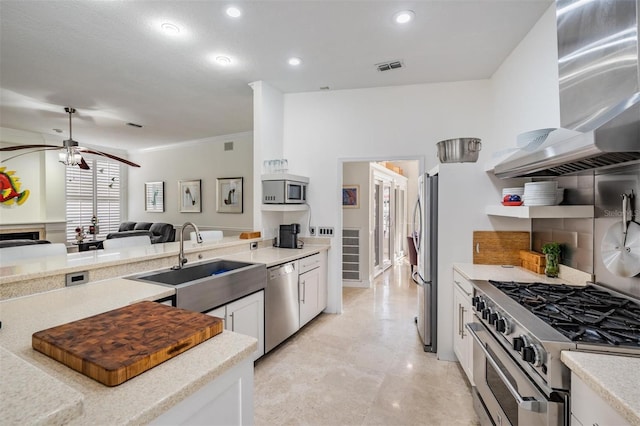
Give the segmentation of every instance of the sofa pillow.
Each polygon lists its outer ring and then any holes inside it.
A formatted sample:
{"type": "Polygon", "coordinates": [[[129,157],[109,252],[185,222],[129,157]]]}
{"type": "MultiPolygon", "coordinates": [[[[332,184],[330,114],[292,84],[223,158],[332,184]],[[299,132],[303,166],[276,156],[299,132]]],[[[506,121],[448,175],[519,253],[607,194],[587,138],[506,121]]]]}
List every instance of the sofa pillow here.
{"type": "Polygon", "coordinates": [[[175,241],[175,229],[172,224],[164,223],[154,223],[149,230],[152,234],[151,241],[153,244],[160,243],[171,242],[175,241]]]}
{"type": "Polygon", "coordinates": [[[119,232],[128,231],[133,230],[136,224],[136,222],[124,222],[120,224],[118,231],[119,232]]]}
{"type": "Polygon", "coordinates": [[[152,224],[153,223],[145,222],[137,222],[133,229],[136,230],[148,230],[151,228],[152,224]]]}

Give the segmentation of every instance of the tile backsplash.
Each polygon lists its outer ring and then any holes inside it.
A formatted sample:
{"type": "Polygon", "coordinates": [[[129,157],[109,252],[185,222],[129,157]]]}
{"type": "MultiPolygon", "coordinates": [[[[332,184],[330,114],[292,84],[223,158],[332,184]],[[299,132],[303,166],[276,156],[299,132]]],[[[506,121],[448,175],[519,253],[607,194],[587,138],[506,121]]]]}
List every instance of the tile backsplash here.
{"type": "MultiPolygon", "coordinates": [[[[532,244],[533,250],[540,252],[543,244],[554,241],[562,244],[563,248],[561,263],[570,267],[590,274],[594,273],[594,220],[590,218],[555,218],[551,219],[532,219],[532,244]]],[[[557,177],[558,187],[565,188],[563,205],[593,205],[595,198],[595,180],[593,172],[586,172],[577,175],[557,177]]]]}

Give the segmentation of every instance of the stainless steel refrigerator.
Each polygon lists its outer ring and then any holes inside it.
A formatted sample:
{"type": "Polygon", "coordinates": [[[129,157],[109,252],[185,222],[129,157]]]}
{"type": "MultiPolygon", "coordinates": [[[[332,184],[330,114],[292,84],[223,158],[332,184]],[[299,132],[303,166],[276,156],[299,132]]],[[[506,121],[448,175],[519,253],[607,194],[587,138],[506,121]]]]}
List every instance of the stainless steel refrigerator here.
{"type": "Polygon", "coordinates": [[[426,173],[418,177],[418,197],[414,211],[414,228],[413,237],[417,255],[417,267],[412,277],[418,288],[416,326],[425,351],[430,352],[436,352],[437,346],[437,250],[438,192],[438,175],[430,175],[426,173]]]}

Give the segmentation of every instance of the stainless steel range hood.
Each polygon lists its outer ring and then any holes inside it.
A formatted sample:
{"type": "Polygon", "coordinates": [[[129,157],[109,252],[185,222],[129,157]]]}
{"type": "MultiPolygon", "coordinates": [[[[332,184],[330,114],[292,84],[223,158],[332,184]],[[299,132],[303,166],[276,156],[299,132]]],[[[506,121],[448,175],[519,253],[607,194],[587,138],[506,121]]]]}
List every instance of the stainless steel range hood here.
{"type": "Polygon", "coordinates": [[[561,129],[550,133],[544,143],[532,152],[521,150],[496,166],[494,171],[497,177],[545,176],[557,176],[581,171],[630,163],[640,162],[640,70],[638,34],[640,30],[638,14],[640,10],[640,0],[556,0],[557,11],[561,129]]]}

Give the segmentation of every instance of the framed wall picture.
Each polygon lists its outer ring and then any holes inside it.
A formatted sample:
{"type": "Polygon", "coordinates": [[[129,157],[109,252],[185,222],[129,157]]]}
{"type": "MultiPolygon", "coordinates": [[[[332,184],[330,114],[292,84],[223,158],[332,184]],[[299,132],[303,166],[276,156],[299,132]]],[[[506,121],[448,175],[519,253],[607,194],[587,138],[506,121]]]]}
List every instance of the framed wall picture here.
{"type": "Polygon", "coordinates": [[[217,178],[217,206],[216,211],[220,213],[243,213],[243,177],[237,177],[235,178],[217,178]]]}
{"type": "Polygon", "coordinates": [[[145,211],[150,212],[164,212],[164,182],[162,181],[160,182],[149,182],[145,183],[145,211]]]}
{"type": "Polygon", "coordinates": [[[201,200],[201,180],[183,180],[179,182],[179,191],[180,197],[179,212],[201,212],[202,205],[201,200]]]}
{"type": "Polygon", "coordinates": [[[359,208],[359,185],[343,185],[342,194],[342,202],[343,208],[359,208]]]}

